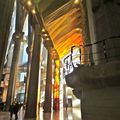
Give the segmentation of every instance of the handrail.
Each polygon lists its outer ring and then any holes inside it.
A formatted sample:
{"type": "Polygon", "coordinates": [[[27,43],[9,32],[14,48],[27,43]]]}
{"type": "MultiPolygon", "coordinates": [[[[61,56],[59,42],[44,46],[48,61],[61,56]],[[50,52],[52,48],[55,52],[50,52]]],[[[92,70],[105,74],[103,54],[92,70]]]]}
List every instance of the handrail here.
{"type": "MultiPolygon", "coordinates": [[[[104,41],[115,38],[120,38],[120,36],[113,36],[106,38],[102,40],[92,43],[82,44],[84,45],[78,45],[81,46],[89,46],[100,43],[104,41]]],[[[115,40],[116,39],[114,39],[114,40],[115,40]]]]}
{"type": "Polygon", "coordinates": [[[113,36],[109,37],[103,40],[92,43],[85,44],[76,46],[72,46],[71,49],[71,53],[65,58],[64,59],[64,68],[65,70],[63,71],[67,70],[67,72],[65,73],[69,74],[70,72],[69,67],[71,70],[71,65],[74,70],[75,65],[74,61],[75,62],[73,57],[77,58],[75,57],[78,56],[78,54],[74,55],[73,54],[74,48],[76,48],[74,47],[79,48],[79,61],[80,61],[79,64],[95,65],[96,62],[100,62],[99,63],[103,61],[106,62],[112,61],[110,60],[112,59],[116,59],[114,58],[118,59],[118,57],[120,57],[119,51],[118,53],[115,53],[115,51],[119,50],[120,52],[120,45],[114,44],[117,46],[112,46],[112,47],[106,44],[110,43],[108,42],[109,43],[105,42],[108,40],[111,41],[111,45],[113,41],[118,40],[120,39],[112,39],[115,38],[120,38],[120,36],[113,36]],[[92,50],[95,46],[97,48],[95,52],[92,50]],[[84,53],[82,50],[83,48],[85,51],[84,53]],[[91,55],[93,59],[93,61],[90,57],[91,55]],[[93,57],[94,55],[95,57],[94,59],[93,57]],[[84,57],[84,61],[83,59],[84,57]]]}

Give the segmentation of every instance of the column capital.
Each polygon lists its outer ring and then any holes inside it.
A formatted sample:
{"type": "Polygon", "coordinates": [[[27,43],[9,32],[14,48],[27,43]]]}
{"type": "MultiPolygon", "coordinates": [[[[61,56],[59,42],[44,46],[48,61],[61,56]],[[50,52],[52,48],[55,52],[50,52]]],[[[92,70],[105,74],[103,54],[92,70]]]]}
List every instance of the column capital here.
{"type": "Polygon", "coordinates": [[[17,41],[19,38],[19,40],[23,39],[24,32],[21,32],[17,31],[13,33],[12,37],[13,41],[17,41]]]}
{"type": "Polygon", "coordinates": [[[53,44],[51,40],[44,40],[43,42],[45,47],[48,49],[53,47],[53,44]]]}
{"type": "Polygon", "coordinates": [[[27,54],[32,53],[32,47],[27,47],[26,50],[27,54]]]}
{"type": "Polygon", "coordinates": [[[52,47],[53,47],[53,43],[50,35],[49,36],[49,32],[45,29],[47,28],[42,28],[41,35],[41,37],[45,40],[43,42],[45,47],[48,49],[52,47]]]}
{"type": "Polygon", "coordinates": [[[52,50],[52,58],[55,60],[59,59],[59,56],[56,49],[54,47],[52,50]]]}

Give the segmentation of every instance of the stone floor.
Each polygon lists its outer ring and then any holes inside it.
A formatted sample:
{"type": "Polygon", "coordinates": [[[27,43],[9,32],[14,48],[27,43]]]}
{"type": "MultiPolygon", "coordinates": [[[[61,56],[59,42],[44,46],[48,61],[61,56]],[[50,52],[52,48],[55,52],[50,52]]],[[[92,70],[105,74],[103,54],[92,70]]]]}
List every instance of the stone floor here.
{"type": "MultiPolygon", "coordinates": [[[[24,114],[23,110],[20,110],[20,112],[18,114],[19,117],[18,120],[81,120],[81,118],[80,109],[78,108],[70,108],[66,109],[68,110],[64,109],[59,110],[61,111],[55,112],[50,113],[52,114],[46,113],[41,112],[43,111],[41,107],[38,117],[39,118],[33,119],[24,119],[24,114]]],[[[10,112],[0,112],[0,120],[10,120],[9,113],[10,112]]],[[[14,116],[13,115],[13,120],[14,120],[14,116]]]]}

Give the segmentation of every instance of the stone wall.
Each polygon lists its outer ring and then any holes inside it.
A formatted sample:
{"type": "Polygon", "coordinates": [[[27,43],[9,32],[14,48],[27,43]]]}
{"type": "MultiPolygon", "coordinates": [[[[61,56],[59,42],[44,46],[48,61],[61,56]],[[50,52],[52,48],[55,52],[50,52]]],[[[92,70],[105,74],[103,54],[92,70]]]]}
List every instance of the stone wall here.
{"type": "Polygon", "coordinates": [[[85,90],[84,88],[82,95],[82,101],[81,105],[82,109],[82,120],[120,120],[120,87],[109,87],[107,88],[97,89],[85,90]]]}
{"type": "MultiPolygon", "coordinates": [[[[118,0],[92,0],[92,9],[94,21],[95,30],[96,38],[96,42],[105,40],[105,43],[100,43],[102,44],[97,45],[97,50],[95,51],[99,54],[97,59],[102,59],[104,58],[104,54],[103,52],[99,53],[99,51],[103,51],[103,47],[104,45],[106,50],[108,61],[112,61],[119,60],[120,58],[120,23],[119,25],[120,17],[120,1],[118,0]]],[[[105,60],[100,60],[102,61],[98,61],[98,63],[103,63],[107,61],[105,60]]]]}
{"type": "Polygon", "coordinates": [[[120,98],[120,94],[119,96],[120,90],[120,66],[120,62],[110,62],[105,64],[99,65],[101,64],[94,66],[79,66],[79,67],[74,69],[74,71],[70,74],[65,76],[66,81],[68,86],[72,87],[73,88],[73,92],[76,96],[77,98],[81,99],[81,104],[82,120],[120,120],[120,103],[119,105],[120,98]]]}

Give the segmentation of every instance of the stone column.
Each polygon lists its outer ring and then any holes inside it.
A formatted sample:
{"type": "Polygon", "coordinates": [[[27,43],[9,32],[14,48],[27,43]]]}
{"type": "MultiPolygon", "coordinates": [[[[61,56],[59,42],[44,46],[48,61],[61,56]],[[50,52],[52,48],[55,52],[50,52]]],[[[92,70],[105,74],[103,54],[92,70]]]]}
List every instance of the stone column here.
{"type": "Polygon", "coordinates": [[[25,79],[25,93],[24,100],[24,104],[26,104],[27,100],[28,90],[30,75],[31,67],[32,53],[33,49],[34,37],[34,30],[30,28],[33,26],[30,24],[30,17],[31,19],[30,15],[29,17],[28,20],[29,18],[28,23],[28,46],[26,50],[27,54],[28,54],[28,58],[27,71],[27,75],[25,79]]]}
{"type": "Polygon", "coordinates": [[[8,0],[2,0],[4,1],[0,1],[0,12],[1,10],[0,17],[0,29],[1,27],[0,32],[0,85],[1,83],[2,75],[3,71],[5,58],[8,44],[8,40],[10,29],[9,29],[11,24],[11,20],[14,6],[14,1],[16,0],[9,0],[9,3],[8,0]]]}
{"type": "MultiPolygon", "coordinates": [[[[88,38],[90,41],[88,42],[87,40],[88,44],[90,42],[91,44],[96,42],[96,41],[95,26],[94,21],[92,9],[92,4],[90,0],[86,0],[82,2],[84,2],[84,9],[86,16],[86,26],[85,24],[87,31],[86,36],[88,36],[88,38]]],[[[94,59],[97,58],[97,55],[95,55],[93,54],[94,55],[90,54],[91,53],[93,53],[93,51],[96,51],[97,47],[96,49],[96,46],[87,46],[86,49],[88,51],[84,51],[89,53],[89,54],[89,55],[90,63],[93,64],[95,63],[94,59]]]]}
{"type": "Polygon", "coordinates": [[[15,32],[13,35],[13,39],[15,43],[14,45],[14,49],[12,63],[11,67],[10,76],[8,88],[7,97],[6,103],[7,105],[7,109],[9,109],[10,105],[14,100],[15,89],[17,77],[18,75],[18,64],[20,49],[20,45],[21,41],[23,38],[23,33],[15,32]]]}
{"type": "Polygon", "coordinates": [[[36,24],[35,29],[35,36],[33,48],[32,58],[31,65],[30,77],[28,89],[28,94],[26,108],[25,118],[36,118],[37,112],[37,100],[38,84],[39,75],[40,61],[40,51],[41,45],[40,47],[41,41],[41,36],[40,31],[41,33],[41,29],[38,24],[37,26],[36,24]]]}
{"type": "Polygon", "coordinates": [[[54,75],[54,83],[53,96],[54,100],[53,101],[53,109],[56,111],[60,110],[59,109],[60,103],[59,105],[60,101],[59,103],[60,95],[60,91],[59,86],[60,88],[59,84],[60,86],[60,60],[58,59],[56,59],[54,63],[55,64],[54,75]]]}
{"type": "Polygon", "coordinates": [[[18,62],[19,58],[20,46],[21,41],[23,38],[23,34],[22,30],[24,21],[25,19],[25,15],[26,17],[25,11],[21,5],[20,2],[20,0],[17,0],[16,3],[16,20],[15,31],[16,31],[13,35],[13,39],[15,43],[14,48],[12,63],[11,68],[10,74],[10,78],[8,87],[7,98],[6,102],[7,106],[7,108],[8,110],[11,103],[12,101],[13,103],[15,90],[17,75],[18,62]]]}
{"type": "Polygon", "coordinates": [[[95,26],[93,17],[92,6],[91,1],[86,0],[86,8],[88,20],[89,30],[90,34],[91,42],[96,42],[95,30],[95,26]]]}
{"type": "Polygon", "coordinates": [[[48,51],[47,62],[47,70],[46,79],[45,94],[45,100],[43,108],[45,113],[50,113],[51,111],[51,103],[52,89],[52,44],[50,40],[46,40],[45,42],[44,40],[44,45],[45,45],[48,51]]]}

